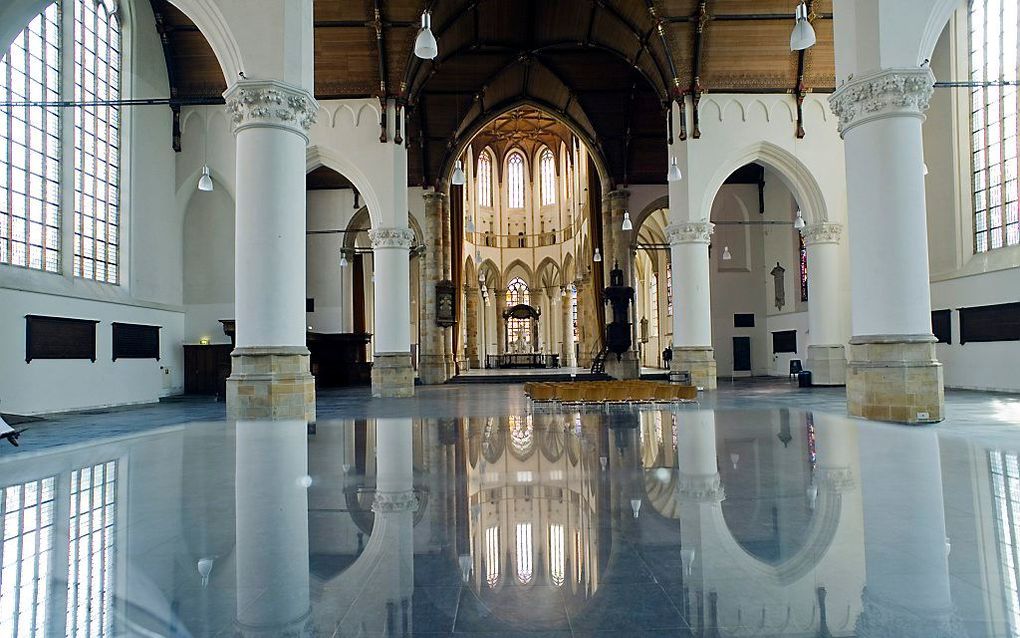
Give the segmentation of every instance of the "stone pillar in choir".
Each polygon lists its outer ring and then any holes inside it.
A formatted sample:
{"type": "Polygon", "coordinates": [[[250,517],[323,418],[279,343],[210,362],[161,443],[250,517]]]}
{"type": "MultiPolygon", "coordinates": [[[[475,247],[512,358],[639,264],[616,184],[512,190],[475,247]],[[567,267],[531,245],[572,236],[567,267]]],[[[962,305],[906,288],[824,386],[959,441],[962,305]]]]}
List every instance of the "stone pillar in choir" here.
{"type": "Polygon", "coordinates": [[[497,354],[502,355],[507,353],[506,332],[506,321],[502,313],[505,308],[505,297],[506,291],[501,289],[492,289],[492,307],[495,315],[497,354]]]}
{"type": "Polygon", "coordinates": [[[560,288],[557,286],[549,286],[545,290],[548,301],[547,314],[544,315],[541,320],[545,326],[547,338],[544,353],[549,354],[554,354],[558,353],[560,349],[557,330],[560,319],[559,305],[560,299],[560,288]]]}
{"type": "Polygon", "coordinates": [[[306,422],[302,420],[239,421],[236,426],[235,506],[236,510],[236,608],[235,635],[244,638],[269,638],[273,636],[313,636],[309,591],[308,480],[307,459],[308,439],[306,422]]]}
{"type": "MultiPolygon", "coordinates": [[[[449,195],[445,195],[443,201],[441,220],[442,224],[442,240],[441,247],[442,269],[442,279],[446,281],[452,281],[452,241],[451,212],[449,195]]],[[[456,356],[454,352],[453,339],[455,327],[441,328],[443,343],[443,359],[444,381],[456,375],[456,356]]]]}
{"type": "MultiPolygon", "coordinates": [[[[624,217],[628,211],[630,191],[619,189],[608,193],[609,210],[604,210],[604,216],[608,221],[607,225],[611,230],[612,244],[607,249],[607,260],[611,268],[617,265],[623,273],[623,284],[635,289],[633,259],[631,248],[633,230],[626,231],[622,229],[624,217]]],[[[607,374],[617,379],[638,379],[640,375],[640,364],[637,351],[636,305],[632,302],[629,307],[629,318],[631,326],[631,348],[618,359],[616,355],[610,353],[605,364],[607,374]]],[[[611,308],[607,305],[607,322],[611,321],[611,308]]],[[[605,282],[608,287],[611,278],[607,276],[605,282]]]]}
{"type": "Polygon", "coordinates": [[[674,300],[673,329],[673,355],[670,370],[690,372],[692,385],[709,390],[717,388],[716,365],[712,343],[710,282],[709,273],[710,264],[708,250],[713,224],[705,222],[681,222],[668,225],[667,232],[671,249],[671,263],[674,300]]]}
{"type": "Polygon", "coordinates": [[[819,223],[807,226],[802,231],[807,251],[808,271],[809,328],[810,342],[807,351],[807,369],[812,372],[814,385],[846,385],[846,357],[841,328],[842,320],[840,310],[843,306],[840,282],[840,242],[843,226],[833,223],[819,223]]]}
{"type": "Polygon", "coordinates": [[[235,293],[236,347],[232,354],[232,371],[227,383],[227,416],[233,419],[315,419],[315,392],[306,344],[305,297],[306,239],[305,156],[309,130],[319,106],[307,90],[275,80],[241,80],[225,93],[227,110],[233,122],[238,162],[236,172],[235,293]]]}
{"type": "Polygon", "coordinates": [[[572,297],[569,284],[561,290],[561,303],[560,307],[561,321],[561,365],[565,367],[570,367],[575,365],[574,356],[574,342],[572,308],[572,297]]]}
{"type": "Polygon", "coordinates": [[[476,369],[480,367],[478,352],[478,338],[479,334],[478,323],[478,305],[480,294],[478,288],[465,281],[464,290],[466,330],[466,349],[467,359],[466,364],[468,368],[476,369]]]}
{"type": "Polygon", "coordinates": [[[445,344],[443,329],[436,324],[436,284],[443,279],[442,242],[442,220],[445,196],[437,192],[428,192],[424,194],[425,210],[425,220],[424,237],[425,251],[423,258],[424,300],[421,316],[421,338],[419,364],[419,375],[423,384],[429,385],[442,383],[446,381],[444,352],[445,344]]]}
{"type": "Polygon", "coordinates": [[[829,98],[832,109],[839,119],[839,130],[845,142],[850,266],[852,335],[847,376],[848,411],[854,416],[911,423],[941,421],[944,414],[943,366],[937,361],[932,330],[922,139],[922,123],[933,91],[934,77],[928,67],[887,69],[852,77],[829,98]]]}
{"type": "Polygon", "coordinates": [[[377,397],[408,397],[414,395],[414,373],[411,361],[410,306],[410,282],[409,251],[414,239],[413,231],[408,228],[380,228],[369,230],[369,236],[373,245],[374,266],[375,310],[374,359],[372,369],[372,394],[377,397]]]}

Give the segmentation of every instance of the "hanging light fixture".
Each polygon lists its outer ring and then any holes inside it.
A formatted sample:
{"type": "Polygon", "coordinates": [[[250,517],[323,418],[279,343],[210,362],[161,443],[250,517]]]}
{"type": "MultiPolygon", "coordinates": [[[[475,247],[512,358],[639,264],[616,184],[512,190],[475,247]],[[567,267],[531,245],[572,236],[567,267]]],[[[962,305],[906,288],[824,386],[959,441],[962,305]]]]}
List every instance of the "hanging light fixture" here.
{"type": "Polygon", "coordinates": [[[202,174],[198,182],[198,190],[204,192],[210,192],[214,190],[214,183],[211,177],[209,168],[207,164],[204,164],[202,170],[202,174]]]}
{"type": "Polygon", "coordinates": [[[802,215],[802,211],[798,209],[795,220],[793,224],[794,228],[799,231],[806,227],[806,223],[802,215]]]}
{"type": "Polygon", "coordinates": [[[422,12],[421,23],[421,29],[416,38],[414,51],[416,56],[422,59],[431,60],[437,57],[438,53],[438,44],[431,30],[431,13],[427,10],[422,12]]]}
{"type": "Polygon", "coordinates": [[[816,35],[809,18],[807,3],[803,1],[798,4],[795,13],[795,25],[791,34],[790,43],[791,51],[800,51],[808,49],[816,43],[816,35]]]}
{"type": "Polygon", "coordinates": [[[348,261],[344,252],[342,251],[340,256],[339,265],[342,268],[346,268],[348,265],[348,261]]]}
{"type": "Polygon", "coordinates": [[[923,163],[923,176],[927,176],[929,174],[929,170],[926,163],[923,163]]]}
{"type": "Polygon", "coordinates": [[[641,506],[642,502],[640,499],[631,499],[630,503],[633,515],[633,518],[638,518],[639,516],[641,506]]]}
{"type": "Polygon", "coordinates": [[[628,211],[625,210],[622,225],[622,231],[629,231],[633,229],[633,225],[628,211]]]}
{"type": "Polygon", "coordinates": [[[473,216],[468,216],[465,226],[467,232],[471,233],[475,233],[475,226],[473,216]]]}
{"type": "Polygon", "coordinates": [[[729,250],[728,246],[724,246],[723,252],[722,255],[722,259],[723,261],[727,261],[732,260],[732,255],[729,250]]]}
{"type": "Polygon", "coordinates": [[[672,157],[670,165],[667,174],[667,180],[670,182],[676,182],[682,180],[682,173],[678,164],[676,157],[672,157]]]}
{"type": "Polygon", "coordinates": [[[593,258],[593,262],[594,262],[598,263],[602,261],[602,258],[600,250],[597,246],[594,252],[593,258]]]}
{"type": "Polygon", "coordinates": [[[809,485],[806,489],[806,495],[809,509],[814,510],[816,506],[816,504],[818,493],[818,487],[813,478],[809,485]]]}
{"type": "Polygon", "coordinates": [[[451,181],[454,186],[463,186],[466,182],[466,176],[463,167],[462,161],[458,159],[455,163],[455,167],[453,172],[451,181]]]}

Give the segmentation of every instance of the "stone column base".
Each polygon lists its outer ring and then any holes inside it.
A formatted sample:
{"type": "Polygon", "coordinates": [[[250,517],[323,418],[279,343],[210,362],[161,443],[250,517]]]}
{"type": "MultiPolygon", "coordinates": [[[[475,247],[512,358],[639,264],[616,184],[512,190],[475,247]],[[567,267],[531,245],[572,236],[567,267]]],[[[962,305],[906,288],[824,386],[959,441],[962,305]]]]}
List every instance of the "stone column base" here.
{"type": "Polygon", "coordinates": [[[812,371],[812,384],[823,386],[846,386],[847,365],[844,345],[809,345],[807,351],[806,370],[812,371]]]}
{"type": "Polygon", "coordinates": [[[304,420],[315,422],[315,389],[314,378],[309,371],[309,351],[304,347],[279,347],[252,347],[236,348],[232,353],[232,372],[226,383],[227,418],[234,420],[304,420]]]}
{"type": "Polygon", "coordinates": [[[606,374],[618,380],[631,380],[640,378],[640,367],[636,352],[629,351],[622,354],[621,359],[617,360],[616,354],[610,352],[605,361],[605,368],[606,374]]]}
{"type": "Polygon", "coordinates": [[[373,397],[414,397],[414,371],[412,367],[410,353],[375,353],[371,376],[373,397]]]}
{"type": "Polygon", "coordinates": [[[419,363],[419,377],[423,385],[436,385],[444,383],[446,379],[445,357],[441,354],[428,354],[426,355],[421,355],[419,363]]]}
{"type": "Polygon", "coordinates": [[[936,339],[930,335],[872,335],[865,337],[854,337],[850,342],[850,359],[847,378],[847,401],[849,414],[875,420],[892,421],[906,423],[928,423],[942,421],[944,416],[943,366],[937,361],[935,350],[936,339]]]}
{"type": "Polygon", "coordinates": [[[717,367],[714,358],[714,350],[710,347],[688,346],[674,346],[670,370],[674,372],[685,371],[690,372],[692,385],[705,390],[715,390],[717,386],[717,367]]]}

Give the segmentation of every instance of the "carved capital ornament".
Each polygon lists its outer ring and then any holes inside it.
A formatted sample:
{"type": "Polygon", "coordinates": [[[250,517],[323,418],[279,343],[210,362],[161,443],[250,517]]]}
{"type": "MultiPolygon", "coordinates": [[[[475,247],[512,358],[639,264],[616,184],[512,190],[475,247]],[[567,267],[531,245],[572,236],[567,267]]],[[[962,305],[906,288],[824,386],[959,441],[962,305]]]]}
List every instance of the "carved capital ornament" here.
{"type": "Polygon", "coordinates": [[[890,69],[859,78],[852,79],[839,88],[829,99],[832,111],[839,118],[838,128],[842,137],[854,127],[872,121],[888,117],[914,117],[923,119],[933,93],[935,78],[929,68],[911,69],[890,69]]]}
{"type": "Polygon", "coordinates": [[[307,90],[274,80],[241,80],[228,89],[224,94],[227,112],[233,122],[235,134],[246,128],[257,127],[279,128],[299,134],[307,139],[307,132],[315,121],[319,104],[307,90]]]}
{"type": "Polygon", "coordinates": [[[710,222],[705,221],[703,222],[683,222],[667,225],[666,232],[670,245],[693,243],[701,243],[708,244],[714,229],[714,225],[710,222]]]}
{"type": "Polygon", "coordinates": [[[408,228],[380,228],[368,230],[369,237],[373,248],[382,248],[409,249],[413,243],[414,237],[413,231],[408,228]]]}
{"type": "Polygon", "coordinates": [[[409,490],[400,492],[376,492],[374,501],[372,505],[372,511],[376,513],[388,513],[413,512],[417,510],[418,506],[418,499],[414,492],[409,490]]]}
{"type": "Polygon", "coordinates": [[[839,244],[842,233],[842,225],[835,223],[824,222],[806,226],[800,231],[807,245],[828,243],[839,244]]]}

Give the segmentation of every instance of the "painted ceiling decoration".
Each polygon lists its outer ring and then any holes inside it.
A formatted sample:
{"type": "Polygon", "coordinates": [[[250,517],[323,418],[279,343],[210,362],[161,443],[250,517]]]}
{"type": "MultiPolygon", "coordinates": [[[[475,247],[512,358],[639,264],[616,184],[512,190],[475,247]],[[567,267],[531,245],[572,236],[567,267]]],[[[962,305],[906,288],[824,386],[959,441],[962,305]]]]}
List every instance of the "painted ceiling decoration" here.
{"type": "MultiPolygon", "coordinates": [[[[835,84],[831,0],[808,2],[818,43],[807,51],[791,52],[789,45],[796,0],[314,0],[315,95],[319,99],[392,98],[407,106],[409,184],[434,185],[452,164],[451,154],[471,135],[496,118],[526,104],[556,117],[596,147],[615,184],[661,183],[664,179],[667,106],[673,101],[694,106],[691,130],[681,123],[679,136],[699,138],[696,104],[708,92],[787,93],[798,103],[810,91],[832,91],[835,84]],[[439,42],[439,56],[430,62],[414,57],[413,46],[423,9],[431,9],[433,30],[439,42]]],[[[227,89],[212,49],[191,21],[166,0],[150,0],[166,53],[172,97],[184,100],[215,100],[227,89]]],[[[804,135],[800,123],[790,135],[804,135]]]]}

